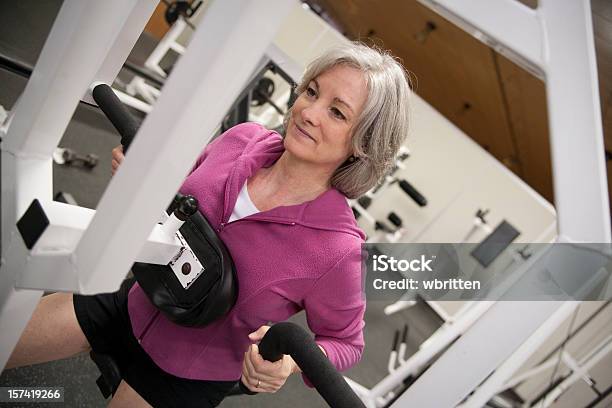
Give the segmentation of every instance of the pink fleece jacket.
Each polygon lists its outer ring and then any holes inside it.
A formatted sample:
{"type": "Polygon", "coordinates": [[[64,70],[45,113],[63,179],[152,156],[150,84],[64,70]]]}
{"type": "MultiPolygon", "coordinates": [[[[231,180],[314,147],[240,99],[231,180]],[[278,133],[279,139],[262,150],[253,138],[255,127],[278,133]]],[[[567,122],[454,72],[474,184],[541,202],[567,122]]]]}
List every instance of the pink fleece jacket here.
{"type": "Polygon", "coordinates": [[[364,347],[363,335],[365,303],[362,287],[361,248],[365,235],[358,227],[345,197],[335,189],[329,189],[314,200],[297,205],[278,207],[228,223],[239,193],[246,180],[260,168],[272,166],[284,150],[280,135],[253,123],[237,125],[219,137],[206,148],[180,189],[181,193],[194,195],[198,199],[200,211],[205,215],[229,249],[237,269],[239,288],[237,303],[229,314],[203,328],[189,328],[176,325],[165,318],[150,302],[137,283],[131,290],[128,299],[128,309],[134,334],[143,348],[161,369],[178,377],[205,380],[236,380],[240,378],[244,354],[251,343],[247,334],[270,322],[281,322],[305,308],[309,328],[314,332],[316,342],[323,347],[332,364],[339,370],[346,370],[359,361],[364,347]]]}

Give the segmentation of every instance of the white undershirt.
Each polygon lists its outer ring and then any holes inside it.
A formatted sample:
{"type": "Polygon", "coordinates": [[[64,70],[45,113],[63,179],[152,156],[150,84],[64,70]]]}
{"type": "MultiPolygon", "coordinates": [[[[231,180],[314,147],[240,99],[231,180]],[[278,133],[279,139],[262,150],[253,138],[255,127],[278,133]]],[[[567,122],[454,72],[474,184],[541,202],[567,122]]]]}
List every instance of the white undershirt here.
{"type": "Polygon", "coordinates": [[[233,210],[228,222],[231,222],[248,216],[257,213],[261,211],[254,205],[248,193],[247,187],[247,183],[246,181],[238,196],[236,204],[233,210]]]}

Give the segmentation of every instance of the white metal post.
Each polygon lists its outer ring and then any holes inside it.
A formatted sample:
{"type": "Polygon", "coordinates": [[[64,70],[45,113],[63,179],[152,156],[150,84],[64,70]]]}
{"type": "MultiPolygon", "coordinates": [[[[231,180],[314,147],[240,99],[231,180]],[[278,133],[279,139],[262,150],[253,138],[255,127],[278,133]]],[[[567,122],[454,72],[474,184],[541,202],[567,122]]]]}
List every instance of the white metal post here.
{"type": "MultiPolygon", "coordinates": [[[[538,9],[534,11],[512,0],[435,0],[438,6],[471,25],[501,44],[540,68],[545,73],[551,136],[551,147],[559,237],[565,242],[610,242],[610,224],[601,122],[590,6],[589,0],[540,0],[538,9]]],[[[562,302],[502,302],[497,303],[396,401],[393,406],[446,407],[456,406],[522,344],[542,324],[562,306],[562,302]],[[445,393],[431,393],[441,383],[445,385],[445,393]]]]}
{"type": "MultiPolygon", "coordinates": [[[[122,27],[121,31],[110,46],[105,59],[98,71],[90,83],[97,82],[105,83],[110,86],[116,78],[129,55],[160,0],[138,0],[137,6],[132,9],[122,27]]],[[[86,92],[82,99],[87,103],[96,104],[89,92],[86,92]]]]}
{"type": "Polygon", "coordinates": [[[99,204],[97,212],[77,247],[73,259],[80,276],[80,292],[87,293],[116,290],[132,263],[160,214],[173,196],[201,150],[210,138],[260,60],[286,14],[294,6],[294,2],[280,1],[260,2],[240,0],[214,2],[209,8],[191,42],[187,53],[181,58],[168,79],[154,109],[144,121],[119,171],[111,181],[99,204]],[[226,22],[231,17],[232,25],[226,22]]]}
{"type": "Polygon", "coordinates": [[[542,344],[550,335],[553,331],[557,329],[577,307],[580,302],[566,302],[563,306],[558,309],[549,319],[532,334],[526,342],[501,365],[494,372],[484,383],[480,385],[474,394],[469,397],[470,398],[460,405],[463,408],[473,407],[474,408],[479,408],[483,406],[494,396],[502,391],[504,384],[542,344]]]}
{"type": "Polygon", "coordinates": [[[456,320],[451,324],[445,324],[436,331],[426,342],[422,344],[418,351],[396,369],[392,374],[387,376],[371,389],[371,398],[381,397],[394,390],[397,386],[402,384],[403,380],[409,376],[419,374],[426,365],[437,355],[441,352],[460,336],[464,334],[495,302],[482,301],[477,303],[471,308],[465,311],[461,318],[456,320]]]}
{"type": "Polygon", "coordinates": [[[570,376],[564,380],[548,394],[546,396],[542,402],[537,405],[542,407],[545,408],[550,406],[570,387],[578,380],[584,377],[585,373],[590,370],[609,353],[612,352],[612,341],[610,341],[610,336],[601,342],[595,349],[596,351],[582,359],[576,370],[574,370],[570,376]]]}
{"type": "Polygon", "coordinates": [[[151,0],[131,1],[116,0],[104,2],[94,1],[69,0],[64,2],[46,41],[30,79],[16,106],[11,114],[12,120],[2,144],[2,264],[0,272],[0,367],[4,366],[43,291],[15,290],[14,285],[21,270],[12,266],[22,265],[28,254],[18,249],[9,251],[14,242],[19,242],[21,238],[15,235],[15,223],[34,198],[51,200],[52,194],[51,158],[54,150],[59,142],[78,103],[96,74],[104,63],[111,48],[122,32],[129,18],[148,8],[152,13],[151,0]]]}

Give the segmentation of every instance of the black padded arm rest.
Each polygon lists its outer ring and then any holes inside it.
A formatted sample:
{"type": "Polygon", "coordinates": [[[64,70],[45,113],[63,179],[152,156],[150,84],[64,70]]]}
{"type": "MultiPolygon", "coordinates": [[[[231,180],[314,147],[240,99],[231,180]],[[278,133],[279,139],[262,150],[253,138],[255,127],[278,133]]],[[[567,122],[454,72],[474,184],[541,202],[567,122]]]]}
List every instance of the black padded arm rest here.
{"type": "MultiPolygon", "coordinates": [[[[132,271],[138,282],[150,300],[170,320],[180,325],[191,327],[202,327],[226,314],[235,304],[238,294],[238,283],[234,263],[228,250],[204,215],[197,210],[181,227],[180,231],[190,248],[206,270],[202,275],[197,278],[189,288],[184,289],[174,274],[170,266],[141,263],[135,263],[132,267],[132,271]]],[[[169,210],[174,209],[172,204],[169,210]]]]}

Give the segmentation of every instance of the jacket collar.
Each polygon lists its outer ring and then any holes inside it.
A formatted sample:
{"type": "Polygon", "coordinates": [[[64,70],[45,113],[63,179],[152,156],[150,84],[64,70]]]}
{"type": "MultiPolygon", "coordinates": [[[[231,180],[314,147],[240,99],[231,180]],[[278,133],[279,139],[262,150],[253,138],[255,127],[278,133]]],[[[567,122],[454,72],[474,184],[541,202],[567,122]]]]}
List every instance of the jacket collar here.
{"type": "MultiPolygon", "coordinates": [[[[272,222],[294,225],[298,224],[304,226],[317,229],[330,230],[347,233],[365,240],[365,233],[357,226],[352,212],[345,196],[333,187],[321,194],[313,200],[296,205],[276,207],[270,210],[251,215],[245,218],[253,220],[272,222]]],[[[230,171],[226,183],[222,221],[223,223],[227,222],[236,203],[239,193],[247,179],[256,173],[259,168],[271,166],[285,152],[281,136],[275,132],[276,138],[269,134],[264,139],[254,140],[248,144],[230,171]]]]}

